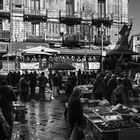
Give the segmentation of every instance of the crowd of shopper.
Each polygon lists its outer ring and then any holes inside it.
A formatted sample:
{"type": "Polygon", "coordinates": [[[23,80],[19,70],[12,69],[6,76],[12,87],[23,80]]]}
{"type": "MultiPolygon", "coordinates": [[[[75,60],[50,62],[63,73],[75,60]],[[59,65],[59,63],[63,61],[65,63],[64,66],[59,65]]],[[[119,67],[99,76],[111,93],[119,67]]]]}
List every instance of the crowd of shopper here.
{"type": "MultiPolygon", "coordinates": [[[[68,72],[50,71],[46,77],[44,72],[39,73],[38,75],[36,71],[28,73],[27,71],[21,74],[20,72],[9,72],[5,80],[0,81],[0,107],[2,111],[1,111],[6,121],[11,129],[11,133],[12,131],[13,122],[12,118],[13,110],[12,101],[16,101],[18,97],[20,97],[20,101],[25,102],[30,101],[31,99],[35,100],[38,99],[41,101],[45,101],[45,90],[47,85],[52,91],[52,95],[56,98],[63,92],[67,96],[66,100],[68,103],[68,110],[65,112],[69,115],[67,117],[71,126],[71,132],[75,125],[76,124],[82,125],[82,122],[84,122],[83,118],[83,114],[82,107],[80,102],[81,90],[78,86],[79,85],[84,85],[89,84],[93,86],[92,93],[92,97],[95,99],[104,100],[102,99],[107,99],[110,103],[115,105],[119,103],[126,105],[130,105],[130,97],[133,92],[132,83],[135,79],[137,84],[139,79],[139,74],[135,74],[133,70],[129,71],[130,72],[115,73],[108,71],[104,73],[97,72],[93,71],[92,72],[82,71],[80,69],[76,72],[68,72]],[[18,92],[15,96],[14,90],[10,87],[16,87],[18,90],[18,92]],[[36,93],[36,89],[37,85],[39,88],[39,93],[36,93]],[[76,116],[74,115],[77,114],[76,116]]],[[[0,123],[2,123],[1,119],[2,115],[0,115],[0,123]]]]}

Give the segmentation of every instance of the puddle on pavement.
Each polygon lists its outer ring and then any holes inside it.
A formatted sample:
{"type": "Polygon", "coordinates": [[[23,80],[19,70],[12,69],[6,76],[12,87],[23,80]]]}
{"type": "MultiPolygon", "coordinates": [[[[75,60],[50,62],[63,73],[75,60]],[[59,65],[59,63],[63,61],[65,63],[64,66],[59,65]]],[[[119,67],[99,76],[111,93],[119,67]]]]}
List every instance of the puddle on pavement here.
{"type": "Polygon", "coordinates": [[[57,139],[64,140],[67,138],[67,129],[65,125],[65,123],[63,119],[64,106],[58,101],[55,102],[53,99],[53,102],[47,103],[49,102],[42,102],[44,103],[36,102],[31,102],[28,104],[27,105],[28,110],[26,116],[27,121],[23,122],[15,122],[13,131],[13,135],[12,140],[46,140],[50,138],[53,140],[57,139]],[[55,139],[52,139],[53,138],[55,139]]]}

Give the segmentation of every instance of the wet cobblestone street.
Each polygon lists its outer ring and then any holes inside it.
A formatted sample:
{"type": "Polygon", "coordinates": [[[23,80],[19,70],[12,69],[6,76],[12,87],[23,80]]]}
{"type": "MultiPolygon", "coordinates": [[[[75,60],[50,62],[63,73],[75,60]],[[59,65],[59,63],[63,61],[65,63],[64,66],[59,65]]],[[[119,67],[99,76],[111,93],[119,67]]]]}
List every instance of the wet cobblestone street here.
{"type": "Polygon", "coordinates": [[[26,104],[27,109],[26,120],[22,122],[16,122],[15,120],[13,130],[12,140],[67,140],[68,138],[68,125],[64,117],[64,103],[61,102],[60,98],[57,98],[51,101],[42,102],[36,101],[31,101],[26,104]]]}

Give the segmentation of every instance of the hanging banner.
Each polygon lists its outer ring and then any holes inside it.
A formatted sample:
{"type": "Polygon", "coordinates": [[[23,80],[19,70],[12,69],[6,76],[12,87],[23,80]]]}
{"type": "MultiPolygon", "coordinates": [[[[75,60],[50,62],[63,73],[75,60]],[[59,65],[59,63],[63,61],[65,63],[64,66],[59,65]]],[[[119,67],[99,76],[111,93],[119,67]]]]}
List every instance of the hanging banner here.
{"type": "Polygon", "coordinates": [[[100,69],[100,63],[98,62],[88,62],[89,70],[96,70],[100,69]]]}
{"type": "Polygon", "coordinates": [[[20,63],[20,69],[24,70],[28,70],[39,69],[39,62],[33,62],[31,63],[20,63]]]}

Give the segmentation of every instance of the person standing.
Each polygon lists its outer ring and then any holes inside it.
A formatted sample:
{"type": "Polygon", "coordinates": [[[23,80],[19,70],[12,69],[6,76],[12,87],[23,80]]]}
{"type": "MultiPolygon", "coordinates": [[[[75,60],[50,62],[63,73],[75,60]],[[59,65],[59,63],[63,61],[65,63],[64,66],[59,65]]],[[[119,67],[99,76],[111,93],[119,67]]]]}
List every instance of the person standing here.
{"type": "Polygon", "coordinates": [[[34,72],[35,73],[31,73],[30,76],[30,83],[31,95],[31,99],[35,99],[35,90],[37,82],[36,79],[36,73],[34,72]]]}
{"type": "Polygon", "coordinates": [[[19,81],[19,88],[20,96],[20,100],[26,103],[28,98],[29,87],[29,83],[26,81],[25,76],[24,74],[23,74],[19,81]]]}
{"type": "Polygon", "coordinates": [[[52,82],[53,94],[55,98],[57,96],[58,84],[58,78],[56,74],[57,73],[54,73],[52,78],[52,82]]]}
{"type": "Polygon", "coordinates": [[[39,83],[39,89],[40,101],[45,101],[46,99],[45,93],[46,85],[48,82],[48,80],[43,71],[41,74],[41,77],[40,75],[38,79],[39,83]]]}
{"type": "Polygon", "coordinates": [[[122,80],[124,88],[125,104],[128,105],[130,105],[130,94],[132,91],[132,84],[130,79],[129,79],[127,74],[124,74],[124,76],[122,80]]]}
{"type": "Polygon", "coordinates": [[[112,74],[110,79],[109,80],[107,84],[107,90],[108,88],[107,95],[107,100],[111,103],[112,102],[111,98],[112,100],[113,90],[117,87],[116,78],[115,74],[112,74]]]}
{"type": "Polygon", "coordinates": [[[105,87],[105,83],[104,85],[103,79],[102,79],[100,74],[98,74],[96,79],[93,85],[93,94],[95,99],[97,99],[102,100],[102,99],[104,95],[105,87]]]}
{"type": "Polygon", "coordinates": [[[117,81],[117,85],[116,90],[115,88],[113,93],[114,95],[115,100],[114,98],[114,103],[115,105],[120,103],[121,104],[125,103],[124,102],[124,98],[125,100],[124,95],[124,88],[122,79],[119,77],[118,76],[116,83],[117,81]]]}
{"type": "Polygon", "coordinates": [[[9,86],[7,81],[6,80],[2,80],[4,81],[1,81],[0,86],[0,94],[1,98],[0,103],[0,107],[2,111],[2,113],[5,119],[6,120],[10,127],[10,135],[8,139],[6,140],[10,140],[12,135],[13,123],[13,114],[14,108],[12,103],[13,101],[17,101],[16,95],[15,94],[12,88],[10,87],[12,86],[9,86]]]}
{"type": "Polygon", "coordinates": [[[84,123],[83,110],[80,99],[81,93],[81,89],[79,87],[75,87],[72,94],[69,99],[68,102],[67,116],[68,120],[69,123],[71,128],[71,133],[74,127],[76,123],[77,124],[79,125],[77,126],[82,126],[84,123]]]}

